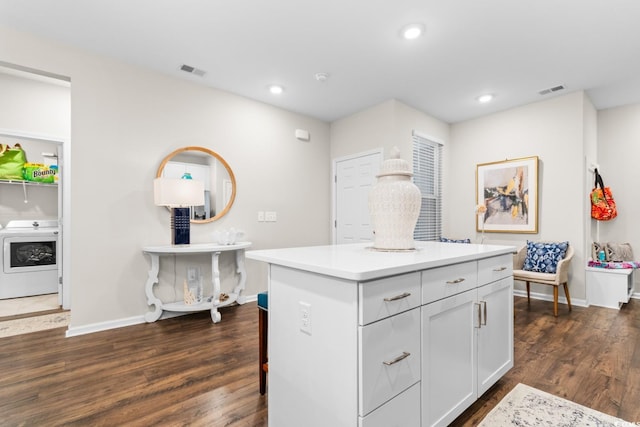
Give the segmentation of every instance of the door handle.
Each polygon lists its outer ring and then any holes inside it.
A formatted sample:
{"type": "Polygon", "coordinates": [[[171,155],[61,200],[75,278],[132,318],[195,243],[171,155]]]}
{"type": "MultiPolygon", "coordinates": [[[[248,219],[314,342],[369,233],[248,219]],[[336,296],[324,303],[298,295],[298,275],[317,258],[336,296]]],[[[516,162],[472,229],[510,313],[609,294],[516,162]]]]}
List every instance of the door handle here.
{"type": "Polygon", "coordinates": [[[480,301],[480,303],[482,306],[482,310],[483,314],[480,318],[482,319],[480,324],[482,327],[482,325],[486,326],[487,324],[487,302],[485,301],[480,301]]]}

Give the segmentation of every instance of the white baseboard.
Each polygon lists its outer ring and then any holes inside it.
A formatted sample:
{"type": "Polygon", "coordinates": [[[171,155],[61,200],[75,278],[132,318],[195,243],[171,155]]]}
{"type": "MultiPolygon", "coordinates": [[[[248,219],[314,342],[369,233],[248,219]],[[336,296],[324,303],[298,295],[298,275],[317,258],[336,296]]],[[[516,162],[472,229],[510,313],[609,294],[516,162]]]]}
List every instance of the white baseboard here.
{"type": "MultiPolygon", "coordinates": [[[[66,337],[71,337],[113,329],[145,323],[144,315],[138,316],[110,321],[95,323],[77,327],[70,326],[66,332],[66,337]]],[[[71,315],[73,318],[73,310],[71,315]]]]}
{"type": "MultiPolygon", "coordinates": [[[[90,324],[77,327],[69,326],[65,335],[67,337],[71,337],[109,330],[124,327],[131,326],[139,324],[146,323],[144,315],[127,318],[90,324]]],[[[161,320],[186,315],[192,313],[163,312],[159,320],[161,320]]],[[[257,294],[244,296],[244,303],[257,301],[257,294]]],[[[73,309],[71,313],[73,319],[73,309]]]]}

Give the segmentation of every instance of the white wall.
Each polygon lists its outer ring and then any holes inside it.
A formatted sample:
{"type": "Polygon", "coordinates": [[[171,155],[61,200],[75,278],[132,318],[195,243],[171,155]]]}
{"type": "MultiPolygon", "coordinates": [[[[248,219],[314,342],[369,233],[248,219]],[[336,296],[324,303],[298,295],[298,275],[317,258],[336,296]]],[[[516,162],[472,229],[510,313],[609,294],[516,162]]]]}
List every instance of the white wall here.
{"type": "MultiPolygon", "coordinates": [[[[638,168],[638,160],[640,156],[640,104],[636,104],[598,111],[598,159],[600,166],[599,171],[603,177],[605,185],[611,187],[616,203],[619,215],[613,220],[599,223],[599,240],[603,242],[629,242],[633,246],[635,259],[640,259],[640,230],[637,226],[637,222],[640,215],[640,201],[637,196],[638,188],[640,181],[640,168],[638,168]]],[[[595,232],[592,236],[594,241],[598,238],[595,232]]]]}
{"type": "MultiPolygon", "coordinates": [[[[0,127],[23,131],[31,133],[64,138],[69,136],[71,124],[70,115],[70,91],[68,86],[48,82],[41,80],[31,79],[4,73],[4,69],[0,67],[0,121],[0,127]]],[[[29,161],[38,161],[38,159],[29,159],[29,161]]]]}
{"type": "Polygon", "coordinates": [[[331,123],[331,158],[334,159],[382,147],[386,153],[395,146],[399,147],[402,159],[412,162],[412,132],[415,130],[445,143],[449,140],[449,125],[399,101],[392,99],[337,121],[331,123]]]}
{"type": "MultiPolygon", "coordinates": [[[[533,156],[539,156],[538,234],[486,233],[485,243],[506,243],[521,246],[528,240],[569,240],[576,251],[569,282],[571,297],[577,300],[586,298],[584,279],[584,219],[585,215],[584,170],[584,103],[588,102],[582,92],[577,92],[452,125],[451,130],[451,162],[448,169],[447,180],[450,184],[455,183],[455,191],[449,191],[446,195],[449,205],[457,207],[446,217],[445,226],[448,233],[480,239],[475,230],[475,206],[476,164],[533,156]]],[[[549,294],[549,287],[539,285],[531,291],[549,294]]]]}
{"type": "MultiPolygon", "coordinates": [[[[137,318],[148,311],[144,289],[149,262],[140,249],[145,245],[169,243],[169,214],[165,208],[153,206],[152,181],[162,158],[178,147],[189,145],[205,146],[219,153],[233,169],[237,182],[237,198],[229,214],[218,222],[192,226],[192,242],[210,241],[214,229],[234,227],[243,229],[256,248],[330,243],[330,187],[329,124],[223,92],[134,67],[108,58],[95,56],[32,36],[0,27],[0,38],[13,42],[0,44],[0,60],[69,77],[71,81],[71,231],[71,272],[72,296],[71,329],[120,319],[137,318]],[[277,223],[257,223],[258,210],[277,211],[277,223]],[[311,142],[299,142],[293,137],[296,128],[309,130],[311,142]]],[[[266,289],[266,267],[260,263],[248,261],[247,295],[266,289]]],[[[234,277],[223,277],[223,291],[232,289],[234,277]]],[[[179,259],[176,271],[180,276],[186,267],[179,259]]],[[[223,266],[223,272],[234,274],[230,266],[223,266]]],[[[172,294],[166,287],[159,292],[172,294]]],[[[182,284],[183,275],[176,279],[182,284]]]]}

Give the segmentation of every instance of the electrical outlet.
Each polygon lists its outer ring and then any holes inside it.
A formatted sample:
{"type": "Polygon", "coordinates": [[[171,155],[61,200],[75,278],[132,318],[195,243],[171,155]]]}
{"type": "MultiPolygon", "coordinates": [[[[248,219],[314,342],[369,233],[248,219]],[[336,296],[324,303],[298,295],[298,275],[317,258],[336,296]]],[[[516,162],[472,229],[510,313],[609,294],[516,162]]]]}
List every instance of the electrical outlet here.
{"type": "Polygon", "coordinates": [[[300,330],[306,334],[311,335],[312,331],[311,324],[311,305],[308,303],[300,301],[299,304],[299,314],[300,330]]]}
{"type": "Polygon", "coordinates": [[[265,221],[268,222],[276,222],[277,220],[277,213],[273,211],[266,211],[265,214],[265,221]]]}
{"type": "Polygon", "coordinates": [[[258,222],[264,222],[265,220],[265,215],[264,211],[258,211],[258,222]]]}

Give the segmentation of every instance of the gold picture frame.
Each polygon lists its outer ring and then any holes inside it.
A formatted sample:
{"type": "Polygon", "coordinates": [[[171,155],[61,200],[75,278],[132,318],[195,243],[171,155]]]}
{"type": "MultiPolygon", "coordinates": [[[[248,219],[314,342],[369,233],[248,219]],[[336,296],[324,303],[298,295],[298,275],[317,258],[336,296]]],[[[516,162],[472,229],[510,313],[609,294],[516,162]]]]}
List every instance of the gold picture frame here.
{"type": "Polygon", "coordinates": [[[476,171],[476,198],[477,204],[476,231],[503,233],[529,233],[534,234],[538,232],[538,156],[510,159],[488,163],[478,164],[476,171]]]}

